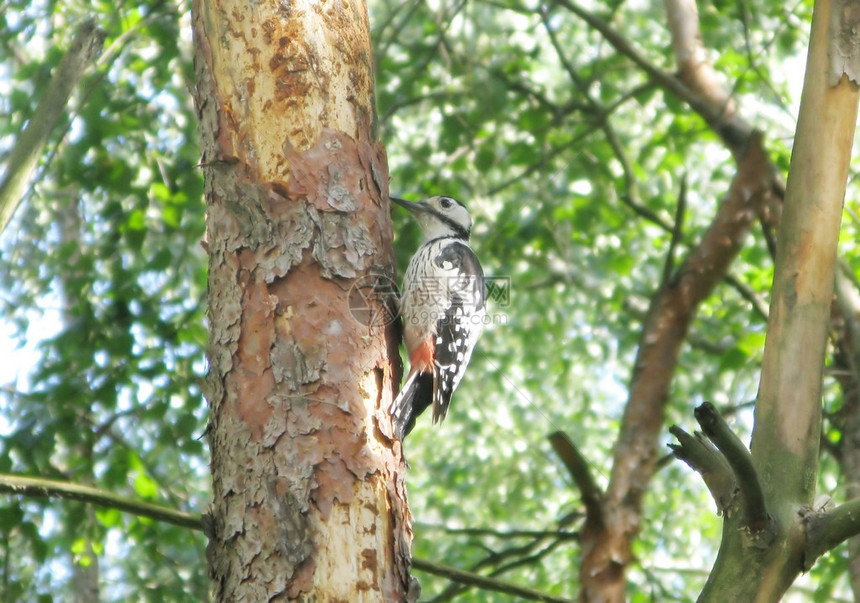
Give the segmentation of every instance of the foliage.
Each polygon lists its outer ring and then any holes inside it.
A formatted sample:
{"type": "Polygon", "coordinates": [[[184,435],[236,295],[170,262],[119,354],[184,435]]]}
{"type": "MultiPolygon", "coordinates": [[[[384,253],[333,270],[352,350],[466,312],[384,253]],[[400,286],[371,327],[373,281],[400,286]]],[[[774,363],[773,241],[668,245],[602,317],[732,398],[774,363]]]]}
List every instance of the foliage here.
{"type": "MultiPolygon", "coordinates": [[[[94,11],[108,37],[102,59],[82,86],[72,112],[43,159],[37,183],[2,240],[2,309],[21,344],[47,332],[38,344],[26,344],[38,357],[3,393],[2,471],[80,481],[142,499],[198,511],[206,504],[206,462],[203,441],[205,408],[197,381],[202,371],[205,336],[201,303],[205,282],[205,254],[199,244],[204,230],[201,177],[197,171],[196,126],[187,90],[190,80],[188,43],[179,34],[187,8],[158,2],[123,6],[67,2],[11,5],[4,8],[2,28],[3,112],[3,143],[7,148],[25,121],[69,39],[70,25],[94,11]]],[[[189,600],[203,600],[209,588],[203,566],[203,538],[175,528],[109,512],[98,512],[96,522],[88,522],[81,506],[11,499],[3,502],[1,532],[5,546],[3,600],[31,599],[70,592],[70,563],[88,565],[87,539],[110,560],[101,566],[105,599],[175,600],[183,591],[189,600]]]]}
{"type": "MultiPolygon", "coordinates": [[[[706,123],[564,8],[502,2],[371,2],[381,135],[388,149],[393,193],[418,197],[445,192],[463,200],[478,217],[473,243],[489,274],[511,278],[510,304],[494,302],[488,327],[442,427],[422,420],[407,442],[416,555],[573,598],[577,590],[578,545],[546,532],[576,533],[583,511],[579,493],[545,438],[551,431],[564,430],[587,457],[598,482],[605,485],[645,312],[664,271],[682,179],[687,178],[686,213],[676,262],[698,241],[735,173],[731,157],[706,123]]],[[[203,367],[204,212],[189,86],[191,77],[188,4],[161,0],[142,3],[10,2],[0,12],[0,149],[6,152],[31,112],[78,19],[94,14],[108,35],[104,57],[86,82],[71,116],[43,159],[37,184],[0,241],[0,308],[23,352],[36,348],[35,362],[0,393],[0,471],[69,479],[195,511],[206,505],[205,406],[198,383],[203,367]]],[[[106,600],[203,600],[207,590],[202,536],[103,510],[90,522],[75,505],[9,498],[0,502],[4,600],[67,597],[73,563],[85,563],[81,538],[96,544],[106,600]]],[[[674,380],[666,422],[690,425],[693,405],[707,399],[733,414],[736,429],[748,438],[766,322],[752,301],[767,303],[773,264],[761,230],[755,231],[725,280],[699,311],[674,380]]],[[[765,133],[774,164],[786,172],[811,5],[762,1],[700,5],[705,45],[748,121],[765,133]]],[[[667,458],[646,494],[644,529],[634,546],[637,563],[629,578],[630,599],[690,600],[703,585],[719,542],[721,522],[697,475],[667,458]]],[[[660,68],[675,69],[661,5],[609,2],[590,7],[660,68]]],[[[802,588],[817,601],[846,592],[847,554],[840,549],[818,563],[802,588]]],[[[841,390],[831,381],[825,388],[826,438],[839,443],[841,390]]],[[[395,209],[398,256],[404,264],[417,242],[416,226],[395,209]]],[[[825,456],[820,489],[841,501],[838,461],[825,456]]],[[[425,599],[456,594],[449,582],[420,573],[425,599]]],[[[848,198],[844,239],[856,240],[856,199],[848,198]]],[[[507,596],[466,589],[457,601],[503,601],[507,596]]],[[[860,265],[853,243],[841,248],[855,274],[860,265]]]]}

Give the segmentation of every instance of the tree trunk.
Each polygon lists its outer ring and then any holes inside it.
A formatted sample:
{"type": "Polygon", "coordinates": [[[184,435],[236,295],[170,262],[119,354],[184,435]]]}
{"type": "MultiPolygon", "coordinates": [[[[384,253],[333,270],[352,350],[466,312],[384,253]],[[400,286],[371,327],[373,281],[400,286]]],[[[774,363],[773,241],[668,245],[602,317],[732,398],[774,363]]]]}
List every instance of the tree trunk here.
{"type": "Polygon", "coordinates": [[[738,172],[711,225],[696,248],[654,295],[642,332],[620,435],[615,447],[610,483],[602,503],[601,513],[588,515],[581,535],[583,559],[580,569],[581,601],[618,602],[626,600],[626,570],[632,558],[632,543],[640,529],[643,497],[657,464],[657,439],[664,422],[664,408],[669,396],[669,388],[682,344],[700,303],[712,292],[736,256],[756,214],[756,207],[765,203],[772,184],[768,161],[758,136],[754,136],[746,153],[739,159],[738,172]]]}
{"type": "MultiPolygon", "coordinates": [[[[97,603],[100,599],[100,579],[99,560],[91,537],[98,522],[94,506],[71,502],[67,507],[68,521],[79,538],[85,538],[85,547],[83,551],[70,553],[72,571],[71,590],[73,603],[97,603]]],[[[63,245],[74,251],[64,260],[68,268],[60,273],[60,288],[59,293],[62,305],[61,319],[64,329],[71,328],[79,318],[74,309],[83,306],[79,287],[75,286],[73,277],[80,269],[81,252],[79,248],[82,232],[80,200],[75,190],[69,197],[67,207],[60,217],[59,230],[63,245]]],[[[96,424],[90,411],[81,411],[76,427],[83,434],[70,456],[85,459],[86,463],[80,463],[75,475],[77,483],[93,487],[95,481],[92,469],[94,465],[93,453],[94,439],[92,426],[96,424]]]]}
{"type": "Polygon", "coordinates": [[[214,499],[207,521],[209,566],[217,600],[395,601],[409,597],[410,518],[405,497],[405,467],[398,444],[392,440],[387,408],[401,373],[393,324],[365,320],[350,310],[350,301],[370,299],[371,311],[379,307],[363,279],[375,266],[393,266],[386,157],[377,139],[368,14],[361,0],[244,3],[231,0],[196,0],[193,5],[198,107],[208,210],[210,365],[207,396],[211,410],[208,433],[211,449],[214,499]]]}
{"type": "Polygon", "coordinates": [[[751,448],[752,458],[760,483],[770,525],[758,531],[747,524],[743,513],[727,513],[719,556],[700,599],[707,601],[778,601],[800,572],[814,560],[807,558],[809,533],[803,516],[811,514],[819,459],[821,381],[832,300],[837,240],[857,113],[858,87],[843,77],[829,82],[828,41],[838,32],[841,19],[852,16],[827,0],[815,2],[807,67],[779,237],[767,337],[751,448]]]}

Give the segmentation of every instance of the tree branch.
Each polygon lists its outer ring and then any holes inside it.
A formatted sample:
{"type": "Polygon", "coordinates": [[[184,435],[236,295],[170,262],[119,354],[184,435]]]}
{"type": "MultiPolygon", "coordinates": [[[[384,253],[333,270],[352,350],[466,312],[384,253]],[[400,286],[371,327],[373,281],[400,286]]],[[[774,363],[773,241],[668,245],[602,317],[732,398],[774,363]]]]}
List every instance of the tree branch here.
{"type": "Polygon", "coordinates": [[[512,185],[522,180],[546,166],[551,160],[568,150],[579,145],[579,144],[599,128],[594,126],[581,133],[574,136],[569,140],[549,150],[544,154],[534,163],[525,168],[517,174],[490,189],[487,194],[493,196],[512,185]]]}
{"type": "Polygon", "coordinates": [[[565,465],[581,493],[586,512],[587,521],[593,525],[603,525],[603,493],[595,481],[591,473],[589,463],[565,433],[559,431],[549,434],[548,438],[556,453],[565,465]]]}
{"type": "Polygon", "coordinates": [[[628,544],[638,531],[641,521],[642,497],[656,468],[658,438],[663,425],[665,406],[669,398],[669,388],[683,344],[700,305],[723,278],[740,249],[756,215],[754,208],[765,200],[771,189],[772,172],[759,136],[753,136],[746,151],[739,159],[737,173],[728,192],[699,244],[691,250],[671,281],[658,288],[652,298],[641,334],[619,436],[615,447],[610,480],[606,491],[604,513],[612,513],[603,530],[590,530],[588,525],[581,529],[584,553],[580,577],[594,583],[613,579],[618,567],[632,560],[628,544]]]}
{"type": "MultiPolygon", "coordinates": [[[[680,80],[715,111],[721,115],[723,120],[734,124],[734,128],[742,135],[738,141],[726,141],[730,150],[737,156],[753,131],[740,116],[737,105],[733,98],[734,90],[721,83],[714,67],[707,59],[700,28],[698,10],[695,0],[663,0],[676,62],[680,72],[680,80]],[[736,142],[738,146],[732,146],[732,142],[736,142]]],[[[773,195],[769,195],[770,202],[757,208],[763,231],[771,256],[775,257],[775,238],[773,234],[781,215],[781,204],[785,188],[775,180],[773,195]]],[[[748,8],[742,5],[741,10],[750,65],[757,71],[750,48],[746,22],[748,8]]]]}
{"type": "Polygon", "coordinates": [[[740,280],[732,274],[727,274],[724,278],[725,282],[735,289],[740,295],[750,303],[754,311],[767,322],[769,311],[767,304],[748,284],[740,280]]]}
{"type": "Polygon", "coordinates": [[[462,570],[446,565],[418,558],[413,558],[412,568],[453,581],[492,591],[508,594],[527,600],[555,603],[573,603],[573,600],[525,587],[518,586],[501,580],[462,570]]]}
{"type": "MultiPolygon", "coordinates": [[[[495,578],[510,570],[520,566],[524,563],[541,558],[569,539],[563,537],[558,533],[539,532],[535,535],[529,537],[530,541],[524,544],[505,548],[499,551],[495,551],[481,541],[477,546],[484,550],[488,551],[488,555],[470,566],[466,571],[476,574],[485,568],[493,568],[485,574],[479,574],[495,578]],[[536,551],[543,541],[549,539],[549,544],[536,551]]],[[[456,582],[450,582],[448,586],[430,601],[436,603],[455,600],[458,596],[469,589],[473,585],[456,582]]],[[[564,519],[559,521],[559,525],[564,525],[564,519]]],[[[577,537],[574,533],[568,533],[569,536],[577,537]]]]}
{"type": "Polygon", "coordinates": [[[555,0],[555,4],[565,8],[579,17],[603,36],[616,51],[630,59],[665,90],[687,103],[690,107],[704,119],[723,140],[736,156],[742,153],[752,133],[752,129],[740,119],[727,120],[723,112],[715,109],[674,75],[657,67],[629,43],[628,39],[616,31],[603,20],[569,0],[555,0]]]}
{"type": "Polygon", "coordinates": [[[21,201],[51,133],[62,118],[70,96],[88,68],[101,50],[105,35],[97,26],[94,20],[87,20],[77,28],[73,43],[60,63],[56,68],[49,84],[29,121],[11,151],[6,167],[5,176],[0,184],[0,233],[4,230],[21,201]]]}
{"type": "Polygon", "coordinates": [[[504,540],[520,538],[531,538],[535,539],[548,538],[553,538],[561,540],[577,540],[579,536],[578,532],[573,532],[562,529],[554,530],[508,530],[502,531],[489,528],[454,528],[443,525],[417,522],[413,525],[423,531],[432,530],[436,530],[455,535],[472,536],[485,536],[504,540]]]}
{"type": "Polygon", "coordinates": [[[61,498],[80,501],[168,523],[197,530],[203,530],[202,520],[199,515],[173,509],[164,506],[136,500],[114,494],[97,488],[55,480],[0,474],[0,492],[33,497],[61,498]]]}
{"type": "Polygon", "coordinates": [[[734,473],[743,504],[744,525],[754,532],[759,532],[767,527],[770,517],[767,511],[764,494],[749,450],[734,433],[711,402],[705,402],[694,410],[695,417],[705,434],[722,454],[734,473]]]}
{"type": "MultiPolygon", "coordinates": [[[[57,498],[79,501],[104,508],[108,508],[199,531],[204,531],[204,524],[200,515],[174,509],[121,496],[96,488],[62,481],[5,474],[0,474],[0,493],[40,498],[57,498]]],[[[513,584],[499,579],[488,577],[419,558],[413,558],[412,562],[415,569],[446,578],[453,581],[489,590],[513,595],[527,600],[563,603],[571,603],[572,600],[513,584]]]]}
{"type": "Polygon", "coordinates": [[[668,431],[678,439],[679,444],[668,444],[674,456],[685,463],[700,474],[715,501],[719,513],[724,514],[731,505],[737,488],[737,484],[731,467],[725,458],[703,434],[699,432],[691,435],[677,425],[672,425],[668,431]]]}
{"type": "Polygon", "coordinates": [[[698,10],[695,0],[663,0],[676,62],[679,68],[681,81],[709,106],[711,110],[718,113],[722,120],[738,120],[737,107],[731,96],[731,91],[721,84],[715,70],[706,57],[699,24],[698,10]]]}
{"type": "MultiPolygon", "coordinates": [[[[620,200],[627,205],[638,215],[653,222],[670,232],[672,227],[666,220],[643,203],[639,194],[637,181],[633,167],[624,147],[611,124],[609,118],[618,103],[611,108],[607,109],[591,97],[587,86],[565,54],[553,28],[551,27],[547,10],[543,8],[539,10],[542,23],[559,60],[571,80],[586,100],[591,112],[599,119],[598,123],[621,166],[624,174],[625,186],[625,192],[619,195],[620,200]]],[[[631,95],[624,96],[618,102],[631,95]]],[[[642,91],[638,88],[635,92],[642,91]]]]}
{"type": "Polygon", "coordinates": [[[673,226],[671,232],[671,237],[669,249],[666,257],[661,284],[668,284],[674,276],[676,250],[681,241],[683,233],[683,223],[686,206],[687,176],[685,172],[681,177],[680,187],[673,226]]]}
{"type": "Polygon", "coordinates": [[[658,290],[653,298],[644,324],[627,406],[626,406],[609,489],[609,497],[618,501],[628,500],[629,489],[644,490],[651,475],[654,443],[662,423],[662,411],[680,348],[699,305],[725,275],[729,265],[736,255],[751,224],[754,206],[762,201],[769,189],[766,175],[770,173],[766,156],[760,144],[753,144],[741,160],[738,172],[727,195],[702,240],[681,265],[673,283],[658,290]],[[647,379],[643,372],[644,366],[648,368],[647,379]],[[640,459],[631,464],[630,459],[640,459]]]}

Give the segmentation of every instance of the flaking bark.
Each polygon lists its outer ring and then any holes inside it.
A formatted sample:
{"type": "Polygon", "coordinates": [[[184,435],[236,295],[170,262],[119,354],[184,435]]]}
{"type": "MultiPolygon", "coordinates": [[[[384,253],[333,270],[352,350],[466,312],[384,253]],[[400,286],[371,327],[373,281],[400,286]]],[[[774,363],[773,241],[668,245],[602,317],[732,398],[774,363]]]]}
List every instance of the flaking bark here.
{"type": "Polygon", "coordinates": [[[400,376],[395,336],[388,324],[362,324],[349,312],[349,290],[375,266],[393,266],[385,155],[374,131],[375,114],[367,11],[363,3],[268,2],[254,5],[229,0],[193,3],[199,114],[208,210],[210,373],[207,381],[214,498],[207,521],[209,565],[217,600],[402,600],[408,596],[411,531],[399,445],[390,438],[391,428],[386,409],[400,376]]]}

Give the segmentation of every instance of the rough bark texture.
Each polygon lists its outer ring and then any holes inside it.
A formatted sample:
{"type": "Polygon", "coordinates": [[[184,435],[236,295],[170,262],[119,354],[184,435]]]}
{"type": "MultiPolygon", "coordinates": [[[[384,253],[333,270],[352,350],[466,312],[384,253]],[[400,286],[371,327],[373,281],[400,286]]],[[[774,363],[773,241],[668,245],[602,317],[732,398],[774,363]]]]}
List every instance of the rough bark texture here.
{"type": "Polygon", "coordinates": [[[210,364],[208,390],[214,500],[207,521],[209,565],[217,600],[392,601],[406,599],[409,583],[410,518],[405,500],[404,465],[398,444],[392,442],[387,406],[400,373],[395,337],[389,325],[360,323],[350,313],[349,290],[375,266],[392,266],[386,156],[375,136],[375,110],[367,7],[359,0],[244,3],[233,0],[196,0],[193,5],[198,106],[208,209],[210,364]]]}

